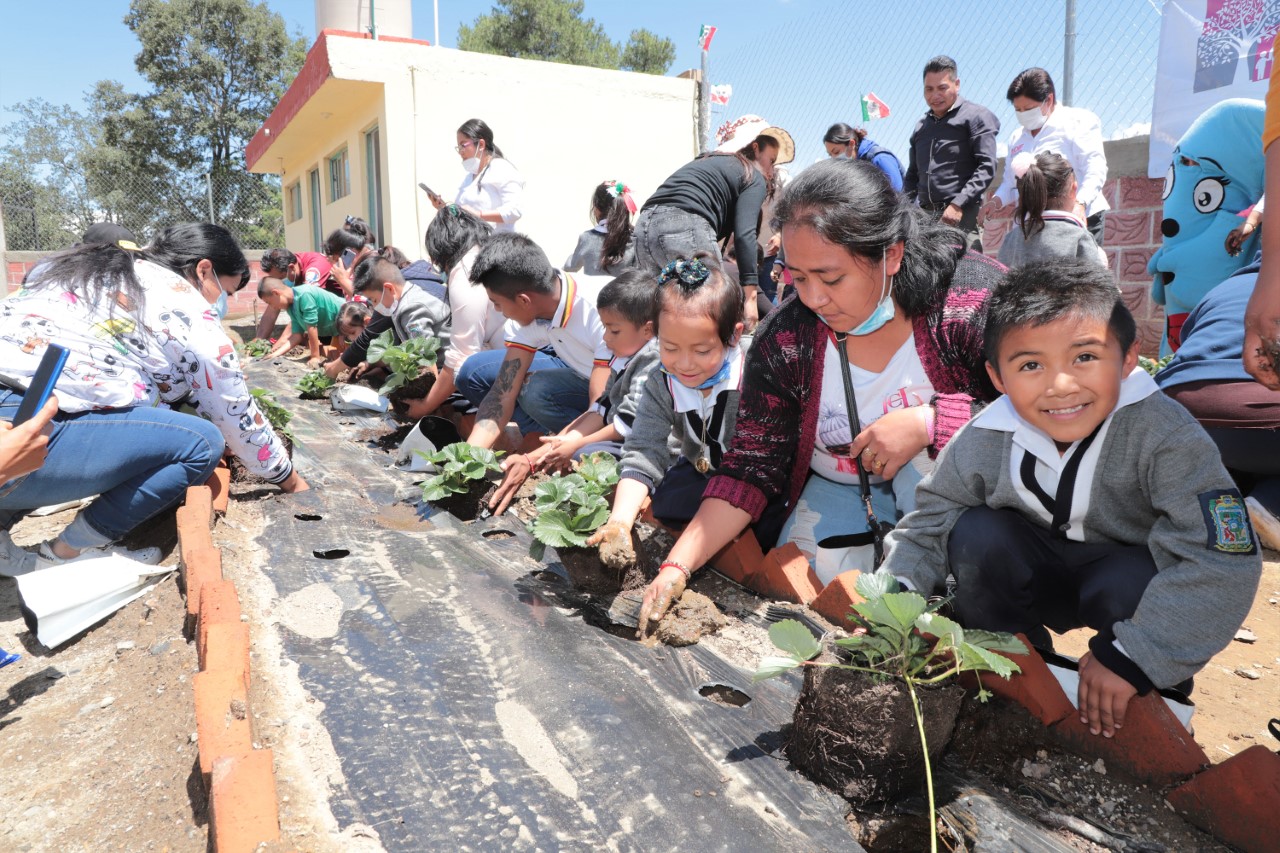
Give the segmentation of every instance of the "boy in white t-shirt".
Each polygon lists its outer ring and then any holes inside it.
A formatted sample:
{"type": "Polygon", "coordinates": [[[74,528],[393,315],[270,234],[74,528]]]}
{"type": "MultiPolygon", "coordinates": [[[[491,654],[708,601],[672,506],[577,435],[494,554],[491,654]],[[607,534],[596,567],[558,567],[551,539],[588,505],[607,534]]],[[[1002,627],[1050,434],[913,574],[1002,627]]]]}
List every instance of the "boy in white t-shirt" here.
{"type": "Polygon", "coordinates": [[[483,285],[495,307],[519,328],[507,339],[506,351],[485,351],[469,356],[457,373],[456,387],[480,409],[467,443],[488,449],[499,439],[507,422],[514,417],[523,435],[556,433],[585,411],[592,401],[602,396],[609,376],[610,353],[604,343],[604,329],[596,307],[596,296],[606,280],[555,271],[541,248],[525,235],[500,232],[485,242],[471,270],[473,285],[483,285]]]}

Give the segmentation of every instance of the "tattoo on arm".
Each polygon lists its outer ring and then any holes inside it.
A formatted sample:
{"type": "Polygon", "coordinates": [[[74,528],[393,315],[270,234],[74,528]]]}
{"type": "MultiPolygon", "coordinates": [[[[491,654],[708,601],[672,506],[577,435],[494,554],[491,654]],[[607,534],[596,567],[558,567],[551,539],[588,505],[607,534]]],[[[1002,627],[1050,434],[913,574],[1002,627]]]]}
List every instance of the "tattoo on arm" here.
{"type": "Polygon", "coordinates": [[[507,358],[502,364],[496,380],[479,407],[477,415],[477,425],[486,421],[493,423],[500,432],[506,424],[499,422],[504,416],[504,405],[509,395],[514,400],[517,380],[522,370],[521,360],[517,358],[507,358]]]}

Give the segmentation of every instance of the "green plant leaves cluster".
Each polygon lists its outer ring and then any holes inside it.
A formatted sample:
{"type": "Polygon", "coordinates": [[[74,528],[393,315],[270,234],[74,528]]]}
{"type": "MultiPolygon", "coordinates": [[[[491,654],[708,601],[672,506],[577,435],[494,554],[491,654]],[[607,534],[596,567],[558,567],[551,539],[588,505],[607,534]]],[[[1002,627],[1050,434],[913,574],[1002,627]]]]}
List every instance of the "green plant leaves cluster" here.
{"type": "Polygon", "coordinates": [[[292,418],[292,413],[281,404],[277,402],[273,394],[265,389],[257,388],[251,390],[251,396],[263,415],[276,431],[292,437],[288,425],[292,418]]]}
{"type": "Polygon", "coordinates": [[[1141,367],[1153,376],[1166,366],[1172,361],[1173,354],[1169,354],[1157,360],[1146,356],[1139,356],[1138,362],[1141,367]]]}
{"type": "Polygon", "coordinates": [[[257,338],[243,344],[241,349],[244,356],[255,358],[259,358],[266,355],[271,351],[272,345],[270,341],[261,338],[257,338]]]}
{"type": "Polygon", "coordinates": [[[476,447],[465,442],[457,442],[431,454],[417,452],[440,469],[438,473],[423,483],[423,499],[434,503],[451,495],[467,492],[473,482],[485,479],[489,473],[501,472],[500,458],[502,454],[488,449],[476,447]]]}
{"type": "Polygon", "coordinates": [[[618,481],[617,460],[609,453],[602,452],[585,455],[572,474],[553,477],[539,484],[534,491],[534,504],[539,513],[527,526],[538,543],[554,547],[583,546],[590,535],[608,519],[610,509],[607,494],[618,481]]]}
{"type": "Polygon", "coordinates": [[[390,372],[390,377],[380,390],[380,394],[386,395],[419,377],[423,369],[435,364],[441,341],[435,337],[410,338],[396,345],[394,330],[388,329],[372,341],[367,352],[368,363],[382,363],[390,372]]]}
{"type": "Polygon", "coordinates": [[[336,384],[334,379],[330,378],[323,370],[315,370],[309,372],[302,377],[295,387],[303,396],[319,397],[336,384]]]}

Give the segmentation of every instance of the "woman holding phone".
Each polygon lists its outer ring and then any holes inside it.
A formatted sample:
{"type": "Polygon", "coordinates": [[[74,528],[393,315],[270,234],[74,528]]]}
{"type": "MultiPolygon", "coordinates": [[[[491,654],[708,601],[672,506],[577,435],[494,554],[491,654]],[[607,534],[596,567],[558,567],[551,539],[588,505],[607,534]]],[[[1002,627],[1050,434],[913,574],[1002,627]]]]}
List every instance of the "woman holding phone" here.
{"type": "MultiPolygon", "coordinates": [[[[248,391],[233,344],[222,328],[214,306],[222,295],[237,292],[249,278],[248,262],[227,230],[208,223],[165,228],[145,249],[127,249],[115,244],[87,244],[47,257],[24,282],[22,290],[0,303],[0,420],[12,421],[33,383],[40,362],[52,343],[70,351],[54,389],[60,412],[53,418],[43,467],[0,484],[0,576],[16,576],[83,556],[99,556],[140,524],[179,501],[188,487],[206,481],[228,447],[250,471],[289,492],[308,489],[248,391]],[[58,537],[40,544],[35,554],[16,547],[7,532],[29,509],[99,495],[58,537]],[[175,411],[180,403],[193,406],[196,416],[175,411]]],[[[132,551],[112,550],[143,563],[157,563],[162,556],[158,547],[132,551]]]]}
{"type": "MultiPolygon", "coordinates": [[[[522,215],[524,179],[505,157],[494,142],[493,132],[483,120],[473,118],[463,123],[456,132],[457,143],[455,147],[466,173],[454,200],[460,209],[493,226],[495,231],[514,231],[516,222],[522,215]]],[[[426,187],[433,205],[438,210],[446,206],[449,202],[426,187]]]]}

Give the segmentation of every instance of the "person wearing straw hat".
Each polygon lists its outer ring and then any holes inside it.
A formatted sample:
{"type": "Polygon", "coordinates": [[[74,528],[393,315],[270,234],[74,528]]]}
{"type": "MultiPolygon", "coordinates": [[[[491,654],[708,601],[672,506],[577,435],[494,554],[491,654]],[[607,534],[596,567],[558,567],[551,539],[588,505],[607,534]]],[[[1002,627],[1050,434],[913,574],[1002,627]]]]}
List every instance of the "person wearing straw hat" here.
{"type": "Polygon", "coordinates": [[[746,311],[745,322],[749,331],[758,321],[756,237],[762,206],[773,191],[774,167],[794,160],[794,143],[789,132],[753,114],[726,123],[716,132],[717,148],[686,164],[666,179],[648,199],[636,222],[634,233],[637,264],[656,273],[678,257],[693,257],[699,250],[719,254],[719,243],[732,236],[737,246],[751,249],[737,252],[739,279],[744,292],[746,311]]]}

